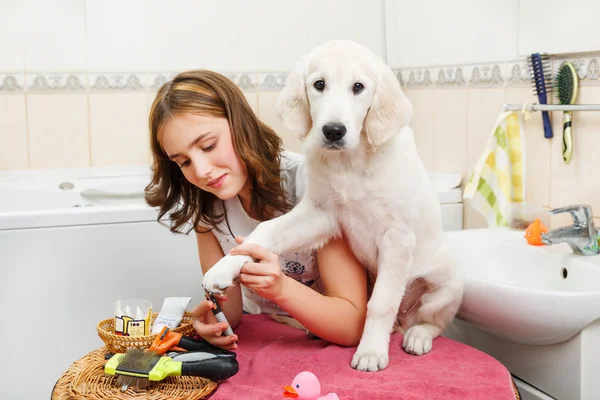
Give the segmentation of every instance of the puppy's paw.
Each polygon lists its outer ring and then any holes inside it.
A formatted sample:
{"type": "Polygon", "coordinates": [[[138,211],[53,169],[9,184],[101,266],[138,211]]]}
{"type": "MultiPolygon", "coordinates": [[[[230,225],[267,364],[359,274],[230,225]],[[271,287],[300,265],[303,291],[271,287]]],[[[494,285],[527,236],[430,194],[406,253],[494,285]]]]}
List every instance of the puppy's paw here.
{"type": "Polygon", "coordinates": [[[351,364],[352,368],[362,371],[369,371],[371,372],[381,370],[387,367],[389,362],[388,347],[387,345],[378,345],[374,346],[364,345],[362,341],[354,355],[351,364]]]}
{"type": "Polygon", "coordinates": [[[402,346],[407,353],[415,355],[422,355],[427,353],[431,351],[433,338],[431,331],[427,326],[419,325],[415,325],[407,330],[406,334],[405,334],[402,346]]]}
{"type": "Polygon", "coordinates": [[[381,370],[387,367],[389,362],[389,358],[387,352],[381,353],[372,352],[366,353],[362,353],[358,351],[354,354],[351,364],[352,368],[362,371],[372,372],[381,370]]]}
{"type": "Polygon", "coordinates": [[[233,280],[237,278],[244,263],[252,259],[246,256],[238,256],[226,255],[204,274],[203,285],[210,293],[222,294],[229,287],[233,285],[233,280]]]}

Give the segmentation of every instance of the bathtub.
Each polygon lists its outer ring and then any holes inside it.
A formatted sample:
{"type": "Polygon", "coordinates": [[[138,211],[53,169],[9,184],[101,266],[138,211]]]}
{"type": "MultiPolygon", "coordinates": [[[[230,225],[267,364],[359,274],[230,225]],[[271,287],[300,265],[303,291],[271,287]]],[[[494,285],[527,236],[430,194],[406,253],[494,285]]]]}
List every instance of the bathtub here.
{"type": "Polygon", "coordinates": [[[96,168],[63,170],[0,172],[0,312],[2,323],[0,338],[4,360],[0,368],[3,383],[0,387],[0,399],[48,399],[55,383],[70,364],[89,352],[103,345],[96,331],[96,322],[113,316],[113,302],[118,299],[136,297],[152,301],[154,311],[159,311],[165,296],[192,296],[189,309],[201,300],[201,272],[194,235],[172,235],[168,228],[156,222],[157,211],[144,203],[143,191],[149,179],[148,168],[96,168]]]}

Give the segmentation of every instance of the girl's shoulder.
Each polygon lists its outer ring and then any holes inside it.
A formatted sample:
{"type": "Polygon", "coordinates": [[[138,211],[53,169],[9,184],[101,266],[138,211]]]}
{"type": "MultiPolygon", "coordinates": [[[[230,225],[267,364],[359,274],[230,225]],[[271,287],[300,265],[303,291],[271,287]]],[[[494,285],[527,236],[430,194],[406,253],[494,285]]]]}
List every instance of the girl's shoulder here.
{"type": "Polygon", "coordinates": [[[280,161],[280,166],[284,190],[293,197],[294,203],[297,203],[304,195],[306,185],[305,164],[305,156],[300,153],[288,151],[282,151],[280,161]]]}
{"type": "Polygon", "coordinates": [[[280,163],[282,170],[298,168],[299,166],[303,166],[305,163],[305,155],[301,153],[285,150],[281,152],[281,159],[280,163]]]}

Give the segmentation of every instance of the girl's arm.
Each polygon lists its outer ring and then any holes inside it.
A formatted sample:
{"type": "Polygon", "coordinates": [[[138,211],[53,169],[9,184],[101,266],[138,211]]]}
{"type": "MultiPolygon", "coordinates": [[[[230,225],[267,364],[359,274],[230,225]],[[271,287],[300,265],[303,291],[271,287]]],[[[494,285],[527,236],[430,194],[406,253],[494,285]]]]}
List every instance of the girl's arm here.
{"type": "MultiPolygon", "coordinates": [[[[222,249],[215,235],[211,232],[203,233],[196,232],[198,249],[200,262],[203,273],[205,273],[224,256],[222,249]]],[[[233,285],[225,291],[225,300],[219,302],[224,313],[232,329],[235,329],[239,324],[242,313],[242,298],[240,286],[235,280],[233,285]]],[[[212,323],[217,323],[216,319],[212,316],[212,323]]],[[[203,291],[202,286],[197,289],[203,291]]],[[[222,298],[218,296],[217,297],[220,301],[222,298]]]]}
{"type": "Polygon", "coordinates": [[[284,289],[274,302],[305,326],[309,330],[322,339],[345,346],[355,346],[359,343],[363,330],[367,307],[367,286],[366,269],[354,256],[345,240],[340,238],[332,240],[323,247],[317,254],[319,272],[324,288],[324,294],[319,293],[297,281],[287,276],[284,289]]]}
{"type": "Polygon", "coordinates": [[[324,289],[323,295],[282,273],[277,256],[263,248],[252,244],[242,244],[231,252],[238,254],[248,254],[259,260],[259,263],[247,263],[242,269],[241,282],[278,305],[313,333],[323,339],[344,346],[357,346],[361,337],[367,310],[367,279],[366,270],[354,256],[344,238],[330,240],[317,254],[318,266],[324,289]]]}

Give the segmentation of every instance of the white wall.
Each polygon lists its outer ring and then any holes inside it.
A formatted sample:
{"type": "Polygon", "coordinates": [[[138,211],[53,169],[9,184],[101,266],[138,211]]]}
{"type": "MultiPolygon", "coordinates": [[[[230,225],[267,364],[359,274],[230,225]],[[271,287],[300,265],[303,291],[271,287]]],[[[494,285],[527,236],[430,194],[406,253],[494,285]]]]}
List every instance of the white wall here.
{"type": "Polygon", "coordinates": [[[600,15],[600,0],[571,0],[567,4],[567,0],[519,0],[519,53],[528,54],[535,52],[562,53],[597,52],[600,48],[600,34],[598,30],[598,23],[600,15]]]}
{"type": "Polygon", "coordinates": [[[365,44],[378,54],[382,54],[381,2],[365,0],[303,0],[291,1],[269,0],[254,1],[240,0],[175,0],[167,2],[160,0],[1,0],[0,6],[0,72],[36,71],[85,72],[144,72],[175,71],[194,68],[208,68],[220,71],[288,71],[301,55],[323,41],[338,38],[349,38],[365,44]]]}
{"type": "Polygon", "coordinates": [[[429,0],[385,0],[385,6],[388,61],[393,67],[402,68],[459,64],[493,62],[518,58],[518,0],[493,1],[489,0],[457,0],[451,1],[429,0]]]}

